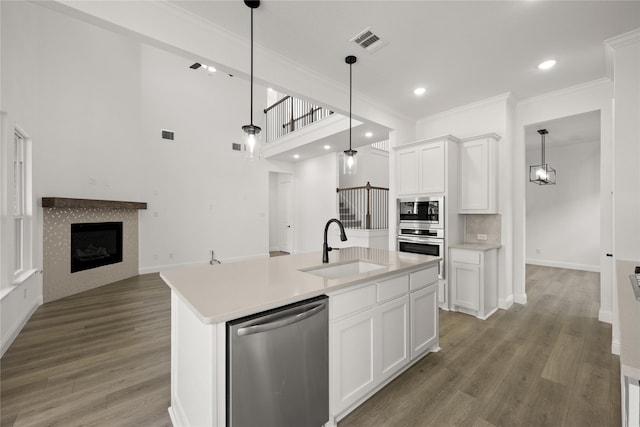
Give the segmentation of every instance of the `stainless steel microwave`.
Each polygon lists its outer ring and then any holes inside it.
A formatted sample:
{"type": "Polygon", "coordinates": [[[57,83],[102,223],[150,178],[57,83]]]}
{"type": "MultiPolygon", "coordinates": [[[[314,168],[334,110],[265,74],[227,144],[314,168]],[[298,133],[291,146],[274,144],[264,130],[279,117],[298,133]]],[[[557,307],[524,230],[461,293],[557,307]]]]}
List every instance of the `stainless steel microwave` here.
{"type": "Polygon", "coordinates": [[[397,200],[398,214],[400,227],[404,226],[418,228],[423,228],[426,224],[430,228],[444,228],[444,197],[439,196],[437,197],[422,197],[402,198],[397,200]]]}

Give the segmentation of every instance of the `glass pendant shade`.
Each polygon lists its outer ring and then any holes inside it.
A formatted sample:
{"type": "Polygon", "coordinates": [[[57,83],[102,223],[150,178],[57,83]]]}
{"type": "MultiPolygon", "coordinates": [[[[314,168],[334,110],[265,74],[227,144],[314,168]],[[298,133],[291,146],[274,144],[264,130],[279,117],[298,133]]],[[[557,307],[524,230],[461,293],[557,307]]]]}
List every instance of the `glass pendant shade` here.
{"type": "Polygon", "coordinates": [[[257,126],[253,125],[246,125],[242,127],[244,134],[244,145],[243,143],[244,157],[247,159],[252,160],[261,158],[261,128],[257,126]]]}
{"type": "Polygon", "coordinates": [[[541,129],[537,131],[541,136],[541,163],[538,165],[534,165],[530,166],[529,181],[538,185],[552,185],[556,184],[556,171],[550,165],[545,162],[545,136],[549,132],[545,129],[541,129]]]}
{"type": "Polygon", "coordinates": [[[344,151],[343,162],[343,175],[353,175],[357,174],[357,155],[356,157],[357,151],[350,149],[344,151]]]}

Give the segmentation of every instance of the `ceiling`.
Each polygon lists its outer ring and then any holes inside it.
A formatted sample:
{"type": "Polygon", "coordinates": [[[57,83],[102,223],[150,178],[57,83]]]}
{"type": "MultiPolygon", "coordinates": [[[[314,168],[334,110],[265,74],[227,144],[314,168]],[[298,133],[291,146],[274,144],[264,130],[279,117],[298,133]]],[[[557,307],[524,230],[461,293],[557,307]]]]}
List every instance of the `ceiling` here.
{"type": "MultiPolygon", "coordinates": [[[[289,58],[303,68],[313,70],[331,80],[344,84],[348,78],[344,57],[350,54],[356,55],[359,61],[353,65],[353,96],[361,95],[407,118],[417,120],[439,112],[509,92],[519,100],[601,78],[606,76],[604,40],[640,27],[640,1],[313,1],[266,1],[254,12],[255,44],[289,58]],[[349,40],[368,27],[388,44],[374,53],[369,53],[349,40]],[[549,58],[557,59],[557,65],[552,70],[540,71],[536,65],[549,58]],[[421,97],[414,96],[413,88],[424,86],[428,92],[421,97]]],[[[243,38],[249,39],[249,9],[239,0],[219,1],[177,1],[173,3],[243,38]]]]}
{"type": "Polygon", "coordinates": [[[547,149],[562,146],[573,144],[600,142],[600,110],[566,117],[543,122],[525,127],[525,142],[527,150],[540,150],[541,144],[541,136],[536,132],[540,129],[545,129],[549,132],[545,137],[545,145],[547,149]]]}

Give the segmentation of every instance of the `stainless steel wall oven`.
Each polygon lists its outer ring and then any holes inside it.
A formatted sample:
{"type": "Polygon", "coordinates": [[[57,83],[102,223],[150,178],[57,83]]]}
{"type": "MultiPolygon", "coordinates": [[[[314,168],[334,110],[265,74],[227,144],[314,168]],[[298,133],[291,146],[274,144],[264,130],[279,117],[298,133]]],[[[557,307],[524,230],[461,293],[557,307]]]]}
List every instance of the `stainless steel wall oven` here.
{"type": "Polygon", "coordinates": [[[445,226],[444,197],[417,197],[397,199],[398,215],[397,250],[401,252],[408,252],[441,257],[442,259],[439,263],[439,278],[445,279],[445,254],[444,248],[445,226]]]}

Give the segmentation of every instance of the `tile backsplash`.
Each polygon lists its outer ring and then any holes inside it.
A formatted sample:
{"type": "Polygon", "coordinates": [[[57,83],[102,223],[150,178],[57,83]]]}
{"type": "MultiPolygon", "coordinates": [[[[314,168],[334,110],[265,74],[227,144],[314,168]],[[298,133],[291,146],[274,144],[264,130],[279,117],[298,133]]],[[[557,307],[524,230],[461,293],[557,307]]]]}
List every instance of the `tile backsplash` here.
{"type": "Polygon", "coordinates": [[[501,214],[469,214],[465,216],[465,243],[501,243],[501,214]],[[487,235],[487,240],[477,240],[477,234],[483,234],[487,235]]]}

